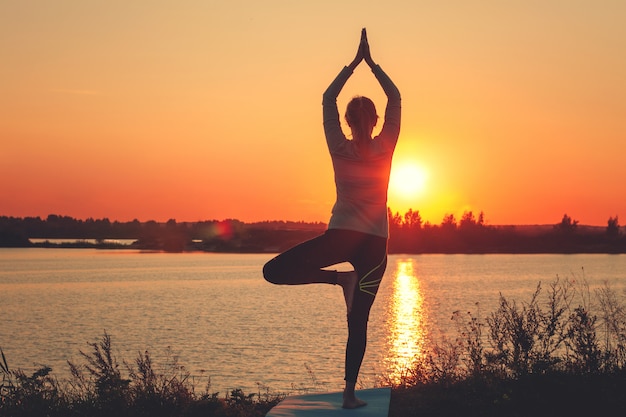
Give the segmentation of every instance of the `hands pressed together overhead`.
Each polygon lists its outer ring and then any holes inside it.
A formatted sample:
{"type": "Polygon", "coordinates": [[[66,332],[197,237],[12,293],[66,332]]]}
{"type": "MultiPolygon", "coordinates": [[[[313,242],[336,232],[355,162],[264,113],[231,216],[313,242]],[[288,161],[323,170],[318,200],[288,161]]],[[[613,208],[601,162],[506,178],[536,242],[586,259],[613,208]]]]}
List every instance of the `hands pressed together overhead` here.
{"type": "Polygon", "coordinates": [[[376,65],[372,59],[370,51],[370,47],[368,42],[367,37],[366,29],[364,27],[361,32],[361,37],[357,53],[353,61],[347,66],[353,70],[360,64],[363,59],[370,67],[370,68],[376,65]]]}

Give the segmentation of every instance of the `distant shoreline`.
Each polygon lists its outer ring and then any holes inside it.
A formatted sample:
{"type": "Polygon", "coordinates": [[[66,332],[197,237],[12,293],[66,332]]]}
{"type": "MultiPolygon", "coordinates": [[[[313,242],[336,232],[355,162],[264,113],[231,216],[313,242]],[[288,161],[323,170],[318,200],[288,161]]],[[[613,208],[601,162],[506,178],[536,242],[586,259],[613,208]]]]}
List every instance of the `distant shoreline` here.
{"type": "MultiPolygon", "coordinates": [[[[115,243],[115,241],[100,243],[91,243],[89,239],[84,239],[70,240],[60,239],[64,242],[54,242],[58,239],[37,239],[43,241],[21,246],[4,246],[0,245],[0,249],[7,248],[20,248],[24,249],[33,248],[66,249],[129,250],[183,253],[195,252],[218,253],[247,254],[279,253],[279,250],[261,250],[257,251],[243,250],[209,250],[191,245],[181,250],[168,250],[149,246],[145,247],[135,244],[115,243]]],[[[405,254],[409,255],[432,254],[463,254],[474,255],[497,254],[598,254],[625,254],[626,250],[607,249],[603,247],[591,247],[575,250],[546,250],[542,251],[529,249],[530,250],[498,250],[498,249],[478,251],[474,250],[448,250],[411,252],[409,251],[399,251],[389,250],[389,254],[405,254]]]]}
{"type": "MultiPolygon", "coordinates": [[[[135,221],[122,223],[105,219],[84,221],[62,216],[50,215],[47,219],[0,217],[0,247],[90,248],[105,249],[133,249],[172,252],[199,251],[221,253],[278,253],[324,232],[328,226],[323,223],[287,222],[281,221],[246,223],[237,220],[209,221],[177,223],[174,219],[164,223],[135,221]]],[[[488,254],[492,253],[513,254],[556,253],[560,254],[589,253],[602,253],[613,254],[626,253],[626,237],[616,219],[610,219],[606,227],[580,225],[565,214],[561,222],[553,225],[506,225],[496,226],[484,224],[482,212],[477,219],[470,211],[457,221],[453,216],[447,216],[440,225],[423,223],[417,212],[409,212],[403,216],[389,214],[389,253],[424,254],[488,254]]]]}

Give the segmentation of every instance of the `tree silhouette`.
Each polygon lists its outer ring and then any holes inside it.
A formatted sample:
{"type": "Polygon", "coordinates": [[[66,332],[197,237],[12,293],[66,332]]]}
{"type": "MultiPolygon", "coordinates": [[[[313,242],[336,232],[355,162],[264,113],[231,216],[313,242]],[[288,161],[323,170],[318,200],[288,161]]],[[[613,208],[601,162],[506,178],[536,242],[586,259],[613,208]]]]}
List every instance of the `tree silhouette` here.
{"type": "Polygon", "coordinates": [[[475,229],[484,226],[484,213],[480,212],[478,219],[476,219],[472,211],[466,211],[462,216],[459,222],[459,228],[462,230],[475,229]]]}
{"type": "Polygon", "coordinates": [[[456,230],[457,226],[456,218],[455,218],[454,214],[446,214],[443,219],[441,225],[442,230],[456,230]]]}
{"type": "Polygon", "coordinates": [[[555,225],[555,230],[556,230],[565,234],[569,234],[574,232],[577,228],[578,224],[578,220],[573,220],[569,215],[565,214],[559,224],[555,225]]]}
{"type": "Polygon", "coordinates": [[[620,228],[617,214],[615,217],[609,217],[607,224],[606,233],[609,237],[615,237],[619,236],[620,232],[620,228]]]}
{"type": "Polygon", "coordinates": [[[414,229],[421,229],[423,221],[419,212],[419,210],[414,211],[410,209],[405,213],[403,223],[403,227],[413,230],[414,229]]]}
{"type": "Polygon", "coordinates": [[[388,213],[390,228],[393,229],[399,229],[402,225],[402,216],[398,213],[400,212],[392,213],[390,209],[388,209],[388,213]]]}

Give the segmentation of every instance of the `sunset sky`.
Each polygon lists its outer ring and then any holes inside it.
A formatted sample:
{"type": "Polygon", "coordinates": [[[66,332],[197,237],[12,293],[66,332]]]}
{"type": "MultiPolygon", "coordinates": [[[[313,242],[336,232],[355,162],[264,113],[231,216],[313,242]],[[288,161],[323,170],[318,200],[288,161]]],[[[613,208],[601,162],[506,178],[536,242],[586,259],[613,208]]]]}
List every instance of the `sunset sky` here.
{"type": "MultiPolygon", "coordinates": [[[[373,59],[389,74],[402,92],[403,118],[388,201],[393,211],[419,210],[425,220],[438,225],[446,214],[483,211],[488,224],[557,224],[566,213],[583,224],[606,225],[608,218],[618,215],[626,225],[626,2],[621,0],[431,1],[254,0],[172,1],[88,1],[0,0],[0,215],[23,217],[56,214],[85,219],[188,221],[235,218],[247,222],[262,220],[328,221],[335,195],[332,168],[322,131],[321,93],[356,53],[361,27],[367,27],[373,59]]],[[[350,97],[361,93],[374,99],[382,116],[386,99],[365,63],[359,66],[338,99],[341,113],[350,97]]]]}

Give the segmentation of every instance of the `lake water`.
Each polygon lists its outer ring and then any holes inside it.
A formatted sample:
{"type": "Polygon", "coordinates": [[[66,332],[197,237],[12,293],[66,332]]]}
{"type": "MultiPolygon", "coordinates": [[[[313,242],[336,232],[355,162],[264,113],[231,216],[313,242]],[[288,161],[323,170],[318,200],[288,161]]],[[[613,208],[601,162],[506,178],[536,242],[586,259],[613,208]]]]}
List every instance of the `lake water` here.
{"type": "MultiPolygon", "coordinates": [[[[139,352],[148,350],[157,366],[166,364],[168,346],[191,374],[200,390],[211,379],[211,392],[242,388],[246,392],[256,392],[259,388],[282,392],[311,389],[340,389],[343,384],[343,364],[346,333],[345,308],[340,287],[331,285],[275,286],[263,281],[261,267],[273,255],[261,254],[160,253],[126,250],[114,251],[83,249],[31,249],[0,249],[0,311],[2,319],[0,343],[10,367],[32,372],[45,363],[61,379],[69,375],[67,360],[84,364],[79,351],[91,352],[88,343],[98,341],[106,331],[110,335],[117,358],[133,363],[139,352]]],[[[360,376],[360,383],[367,388],[373,386],[381,376],[390,376],[422,349],[428,340],[453,331],[452,314],[455,310],[476,312],[478,302],[482,317],[495,309],[500,294],[519,302],[528,301],[540,281],[545,287],[557,277],[588,282],[592,290],[608,282],[622,298],[626,287],[626,255],[392,255],[370,318],[368,346],[360,376]]]]}

